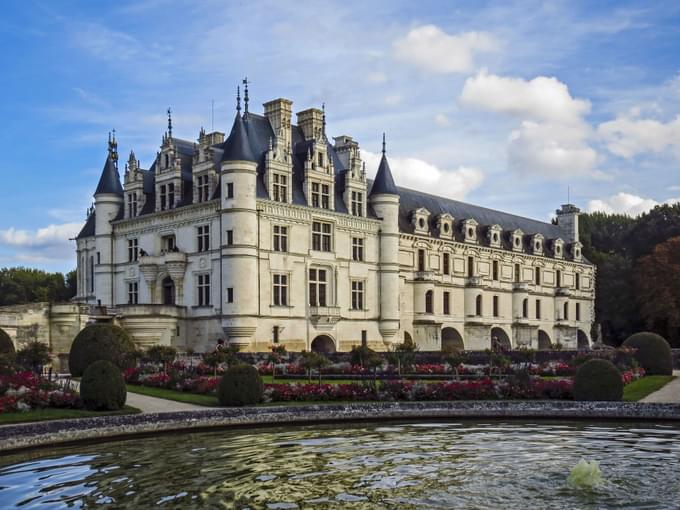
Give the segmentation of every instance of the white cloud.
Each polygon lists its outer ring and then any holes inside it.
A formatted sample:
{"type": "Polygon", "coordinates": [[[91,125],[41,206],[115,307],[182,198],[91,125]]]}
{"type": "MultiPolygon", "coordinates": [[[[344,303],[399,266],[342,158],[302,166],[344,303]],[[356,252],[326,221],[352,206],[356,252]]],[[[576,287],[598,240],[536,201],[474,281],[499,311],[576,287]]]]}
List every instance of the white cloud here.
{"type": "MultiPolygon", "coordinates": [[[[389,157],[390,168],[397,186],[414,189],[442,196],[458,199],[462,199],[471,191],[481,185],[484,179],[484,175],[481,170],[475,168],[460,166],[455,170],[443,170],[432,164],[417,158],[411,158],[389,157]]],[[[372,179],[375,175],[382,155],[362,150],[362,155],[366,163],[367,172],[372,179]]]]}
{"type": "Polygon", "coordinates": [[[659,153],[670,149],[680,158],[680,116],[667,123],[651,119],[639,119],[634,116],[620,116],[613,120],[598,125],[598,135],[604,140],[608,150],[612,153],[627,159],[643,153],[659,153]]]}
{"type": "Polygon", "coordinates": [[[449,119],[446,115],[442,113],[439,113],[435,115],[434,120],[436,124],[440,127],[448,127],[452,124],[451,123],[449,119]]]}
{"type": "Polygon", "coordinates": [[[384,100],[385,104],[389,106],[394,106],[398,105],[402,102],[403,98],[401,95],[397,94],[393,94],[385,97],[384,100]]]}
{"type": "Polygon", "coordinates": [[[0,244],[24,247],[42,247],[51,246],[63,243],[76,236],[83,225],[79,223],[67,223],[63,224],[52,224],[34,231],[22,230],[18,230],[12,227],[6,230],[0,230],[0,244]]]}
{"type": "MultiPolygon", "coordinates": [[[[648,211],[661,203],[651,198],[646,198],[624,192],[620,192],[607,198],[593,200],[589,201],[587,208],[589,212],[599,211],[609,213],[616,213],[636,216],[648,211]]],[[[680,197],[678,198],[669,198],[663,202],[670,204],[680,202],[680,197]]]]}
{"type": "Polygon", "coordinates": [[[366,78],[368,83],[377,84],[381,84],[386,82],[388,78],[387,77],[385,73],[378,71],[373,71],[368,73],[366,78]]]}
{"type": "Polygon", "coordinates": [[[474,64],[473,60],[476,53],[496,51],[499,45],[495,38],[491,34],[484,32],[467,32],[457,35],[449,35],[434,25],[423,25],[410,30],[406,36],[396,40],[393,44],[395,58],[430,72],[443,73],[460,73],[467,72],[473,69],[474,64]]]}

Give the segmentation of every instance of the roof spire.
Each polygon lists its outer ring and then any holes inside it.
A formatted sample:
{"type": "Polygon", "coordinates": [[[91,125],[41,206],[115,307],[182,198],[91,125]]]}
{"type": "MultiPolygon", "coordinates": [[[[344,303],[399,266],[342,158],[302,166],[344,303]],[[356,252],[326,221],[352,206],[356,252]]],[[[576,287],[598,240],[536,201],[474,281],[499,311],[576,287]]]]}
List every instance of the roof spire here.
{"type": "Polygon", "coordinates": [[[242,82],[244,85],[244,115],[248,115],[248,106],[249,100],[248,89],[248,85],[249,83],[247,77],[245,77],[242,82]]]}
{"type": "Polygon", "coordinates": [[[382,156],[369,196],[380,194],[387,194],[398,195],[398,191],[393,178],[386,155],[386,150],[385,133],[383,133],[382,152],[382,156]]]}
{"type": "Polygon", "coordinates": [[[115,135],[115,128],[109,133],[108,142],[108,154],[111,159],[117,168],[118,155],[117,148],[117,141],[115,135]]]}
{"type": "Polygon", "coordinates": [[[237,86],[237,103],[236,110],[240,115],[241,107],[240,86],[237,86]]]}
{"type": "Polygon", "coordinates": [[[325,140],[326,137],[326,117],[325,106],[325,102],[323,102],[322,105],[322,135],[325,140]]]}
{"type": "Polygon", "coordinates": [[[386,145],[385,132],[383,132],[382,139],[382,153],[384,157],[386,153],[386,145]]]}
{"type": "Polygon", "coordinates": [[[170,107],[169,106],[167,110],[168,122],[168,137],[171,138],[172,138],[172,121],[171,114],[172,112],[170,107]]]}

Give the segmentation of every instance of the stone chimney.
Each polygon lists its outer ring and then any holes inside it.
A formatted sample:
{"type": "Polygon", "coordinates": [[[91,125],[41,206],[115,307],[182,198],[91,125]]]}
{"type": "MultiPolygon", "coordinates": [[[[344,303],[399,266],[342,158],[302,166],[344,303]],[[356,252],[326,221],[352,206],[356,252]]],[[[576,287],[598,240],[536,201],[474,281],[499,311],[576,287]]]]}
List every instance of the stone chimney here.
{"type": "Polygon", "coordinates": [[[292,101],[284,98],[279,98],[263,104],[265,117],[269,120],[271,126],[277,138],[277,143],[281,143],[285,147],[290,148],[291,140],[292,101]]]}
{"type": "Polygon", "coordinates": [[[578,219],[580,211],[574,204],[563,204],[560,209],[556,210],[557,222],[558,226],[561,228],[565,235],[565,241],[568,243],[575,243],[579,242],[579,226],[578,219]]]}
{"type": "Polygon", "coordinates": [[[323,129],[323,111],[317,108],[309,108],[309,109],[301,111],[297,113],[297,123],[303,132],[306,140],[313,139],[319,139],[322,137],[323,129]]]}

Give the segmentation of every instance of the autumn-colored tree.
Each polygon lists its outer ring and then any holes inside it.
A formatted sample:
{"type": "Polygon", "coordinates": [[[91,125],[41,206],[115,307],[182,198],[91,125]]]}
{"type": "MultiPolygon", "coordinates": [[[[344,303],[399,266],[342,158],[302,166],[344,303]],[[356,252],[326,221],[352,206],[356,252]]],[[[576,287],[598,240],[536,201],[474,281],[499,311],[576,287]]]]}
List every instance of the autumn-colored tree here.
{"type": "Polygon", "coordinates": [[[640,311],[649,328],[667,338],[673,347],[680,346],[680,236],[669,239],[657,245],[650,254],[642,257],[637,261],[634,279],[640,311]]]}

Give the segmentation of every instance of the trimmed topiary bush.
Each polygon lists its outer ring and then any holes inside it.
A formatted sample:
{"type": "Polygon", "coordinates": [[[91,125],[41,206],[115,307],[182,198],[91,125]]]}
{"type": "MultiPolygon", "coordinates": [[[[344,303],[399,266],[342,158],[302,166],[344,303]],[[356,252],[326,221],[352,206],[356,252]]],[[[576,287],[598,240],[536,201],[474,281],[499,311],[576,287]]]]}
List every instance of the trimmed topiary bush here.
{"type": "Polygon", "coordinates": [[[591,359],[582,364],[578,369],[574,378],[573,393],[575,400],[596,401],[621,401],[623,394],[623,384],[621,372],[617,369],[615,365],[609,361],[601,359],[591,359]]]}
{"type": "Polygon", "coordinates": [[[657,334],[649,332],[641,332],[632,335],[624,341],[623,346],[636,349],[635,356],[638,362],[644,369],[647,375],[672,375],[673,368],[671,348],[667,341],[661,336],[657,334]]]}
{"type": "Polygon", "coordinates": [[[220,382],[217,390],[217,394],[220,405],[225,406],[236,406],[253,405],[258,403],[262,400],[264,391],[263,381],[256,368],[250,365],[240,364],[228,368],[225,372],[220,382]]]}
{"type": "Polygon", "coordinates": [[[133,355],[137,350],[129,334],[120,327],[108,324],[94,324],[86,327],[77,335],[72,344],[69,356],[69,365],[72,376],[80,377],[89,365],[98,360],[106,360],[113,363],[121,369],[128,368],[134,364],[133,355]]]}
{"type": "Polygon", "coordinates": [[[94,410],[108,410],[113,411],[121,409],[125,405],[127,393],[124,379],[121,371],[119,367],[109,361],[103,360],[98,360],[89,365],[84,372],[80,385],[80,395],[84,405],[87,409],[94,410]]]}
{"type": "Polygon", "coordinates": [[[15,354],[15,349],[14,344],[10,337],[8,333],[7,333],[2,329],[0,329],[0,354],[15,354]]]}

